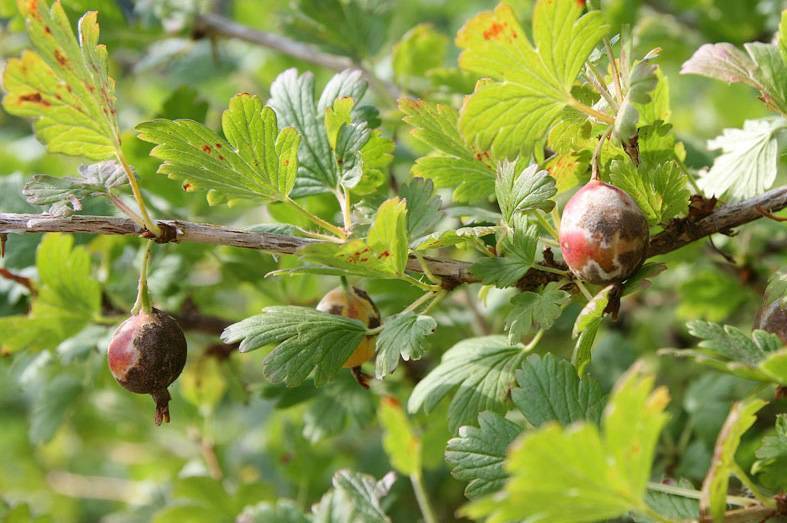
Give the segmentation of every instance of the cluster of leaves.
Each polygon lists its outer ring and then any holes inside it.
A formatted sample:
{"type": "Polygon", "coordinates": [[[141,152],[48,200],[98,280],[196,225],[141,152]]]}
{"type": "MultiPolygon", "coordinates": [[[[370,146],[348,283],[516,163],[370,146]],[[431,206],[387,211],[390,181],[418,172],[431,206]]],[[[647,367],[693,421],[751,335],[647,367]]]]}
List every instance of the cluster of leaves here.
{"type": "MultiPolygon", "coordinates": [[[[248,352],[267,348],[254,383],[267,382],[262,397],[300,423],[295,431],[283,413],[282,455],[301,484],[298,501],[272,498],[256,481],[236,482],[185,473],[172,483],[171,504],[157,512],[154,520],[390,522],[395,474],[333,473],[330,490],[304,511],[312,477],[325,472],[316,446],[325,439],[378,420],[385,466],[410,479],[425,519],[434,519],[424,495],[424,470],[442,447],[454,477],[467,482],[465,516],[490,520],[591,521],[629,516],[639,521],[697,518],[701,512],[722,521],[728,504],[773,506],[773,500],[759,493],[735,455],[765,402],[753,397],[735,404],[715,440],[715,459],[699,492],[684,480],[673,485],[648,482],[663,469],[653,467],[660,435],[666,432],[668,393],[637,365],[619,379],[611,394],[591,374],[594,343],[604,318],[626,296],[642,289],[666,266],[648,262],[628,281],[588,292],[552,256],[559,225],[558,202],[587,177],[592,162],[604,178],[632,195],[654,230],[687,213],[692,179],[685,150],[672,128],[668,84],[653,50],[636,60],[628,31],[609,41],[615,19],[580,2],[540,0],[533,5],[531,30],[521,26],[522,13],[507,3],[472,17],[458,33],[459,69],[444,67],[448,39],[427,24],[404,34],[391,57],[395,81],[413,93],[436,95],[427,100],[402,96],[396,104],[418,154],[403,185],[393,177],[394,141],[384,136],[386,113],[364,104],[371,62],[383,45],[394,9],[378,0],[299,1],[284,25],[292,36],[365,65],[366,71],[350,69],[334,74],[317,97],[315,75],[288,69],[272,80],[268,102],[249,92],[232,96],[216,130],[204,122],[207,108],[194,97],[174,95],[185,107],[136,126],[136,135],[121,133],[106,48],[99,44],[96,13],[84,15],[75,36],[63,6],[33,0],[18,7],[36,51],[7,62],[3,105],[10,114],[32,118],[37,135],[50,151],[101,162],[80,167],[79,176],[35,176],[22,191],[28,202],[59,218],[81,211],[87,198],[102,196],[136,221],[146,222],[146,213],[128,157],[136,146],[163,173],[187,192],[205,190],[208,205],[262,205],[277,222],[253,229],[298,236],[303,245],[283,263],[217,252],[227,282],[271,275],[286,275],[304,286],[278,296],[275,290],[227,298],[219,292],[202,294],[201,301],[224,300],[210,309],[223,315],[240,301],[247,302],[232,320],[260,311],[225,328],[220,340],[248,352]],[[451,308],[429,315],[455,284],[432,275],[423,255],[445,249],[472,251],[469,273],[483,285],[481,295],[502,300],[498,334],[433,336],[439,326],[469,323],[451,308]],[[380,327],[311,309],[313,275],[364,278],[395,293],[423,291],[410,305],[389,297],[388,316],[380,327]],[[341,368],[359,342],[376,335],[374,395],[359,388],[341,368]],[[551,354],[532,355],[550,329],[562,330],[573,321],[575,345],[571,361],[551,354]],[[450,349],[409,389],[399,364],[423,358],[437,337],[450,349]],[[511,290],[536,270],[554,277],[521,293],[511,290]],[[758,498],[727,498],[732,475],[758,498]],[[138,204],[140,216],[123,201],[127,181],[138,204]],[[575,308],[574,288],[583,290],[587,303],[575,308]],[[452,95],[469,92],[458,111],[452,95]]],[[[116,274],[130,271],[121,243],[76,245],[73,237],[53,234],[40,241],[30,285],[29,310],[0,316],[4,352],[57,348],[63,358],[88,359],[113,321],[112,283],[93,278],[92,251],[116,274]]],[[[753,86],[774,117],[748,121],[707,144],[723,152],[697,183],[708,194],[736,199],[762,193],[775,183],[787,108],[787,17],[774,44],[746,43],[746,54],[730,44],[707,44],[685,63],[682,71],[753,86]]],[[[736,327],[698,320],[689,323],[689,333],[702,340],[696,350],[665,350],[734,376],[771,385],[787,386],[786,352],[777,336],[756,329],[749,337],[736,327]]],[[[225,365],[205,351],[181,378],[180,393],[205,421],[213,418],[230,386],[225,365]]],[[[72,372],[53,378],[33,400],[32,439],[38,443],[50,440],[87,383],[72,372]]],[[[765,486],[775,490],[787,487],[782,467],[787,459],[787,421],[780,416],[773,434],[763,439],[749,471],[765,486]]],[[[175,287],[181,274],[199,273],[208,256],[196,251],[163,259],[160,279],[175,287]]],[[[216,460],[210,439],[200,434],[198,445],[209,467],[216,460]]],[[[776,279],[767,292],[769,301],[784,299],[783,279],[776,279]]],[[[32,375],[47,363],[42,357],[24,370],[32,375]]],[[[193,298],[173,291],[176,307],[193,298]]],[[[12,517],[25,517],[27,506],[18,504],[12,517]]],[[[165,210],[173,199],[150,199],[165,210]]],[[[191,284],[188,291],[199,299],[203,289],[191,284]]]]}

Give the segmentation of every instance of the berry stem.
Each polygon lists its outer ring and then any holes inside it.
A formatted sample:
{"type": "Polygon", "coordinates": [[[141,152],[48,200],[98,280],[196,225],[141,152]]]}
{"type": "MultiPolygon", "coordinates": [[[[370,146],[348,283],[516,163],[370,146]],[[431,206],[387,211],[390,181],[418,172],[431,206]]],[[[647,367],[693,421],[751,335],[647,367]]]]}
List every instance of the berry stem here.
{"type": "Polygon", "coordinates": [[[147,276],[149,264],[151,256],[152,241],[146,241],[146,245],[144,247],[144,252],[140,270],[137,298],[131,312],[134,315],[139,314],[140,312],[148,314],[152,311],[152,307],[148,287],[147,276]]]}
{"type": "Polygon", "coordinates": [[[321,218],[312,213],[292,199],[288,197],[284,202],[300,213],[305,217],[315,224],[332,233],[343,240],[347,238],[345,231],[321,218]]]}
{"type": "Polygon", "coordinates": [[[573,98],[568,101],[568,105],[573,108],[606,124],[611,125],[615,123],[615,119],[611,116],[586,105],[579,101],[573,98]]]}
{"type": "Polygon", "coordinates": [[[610,63],[611,73],[616,86],[617,96],[620,103],[623,103],[624,96],[620,74],[611,44],[608,38],[604,37],[603,40],[603,44],[610,63]]]}
{"type": "Polygon", "coordinates": [[[591,181],[600,181],[600,164],[601,154],[604,142],[608,139],[612,131],[612,128],[609,128],[601,137],[598,142],[594,150],[592,158],[591,167],[591,181]]]}
{"type": "Polygon", "coordinates": [[[127,177],[135,200],[139,208],[144,225],[149,231],[157,237],[161,235],[161,230],[152,220],[149,215],[138,183],[132,169],[119,146],[114,154],[125,172],[127,177]]]}
{"type": "Polygon", "coordinates": [[[410,475],[410,477],[417,502],[422,513],[425,523],[437,523],[438,521],[433,510],[426,490],[423,483],[421,470],[419,470],[410,475]]]}

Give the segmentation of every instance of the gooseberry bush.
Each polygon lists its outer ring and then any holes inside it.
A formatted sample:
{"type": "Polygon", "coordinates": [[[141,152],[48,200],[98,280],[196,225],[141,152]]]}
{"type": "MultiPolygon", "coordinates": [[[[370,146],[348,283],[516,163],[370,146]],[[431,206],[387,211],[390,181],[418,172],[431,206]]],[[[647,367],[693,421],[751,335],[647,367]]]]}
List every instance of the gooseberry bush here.
{"type": "Polygon", "coordinates": [[[779,521],[787,517],[787,292],[784,171],[787,130],[787,12],[779,1],[675,0],[651,1],[517,0],[494,5],[481,1],[294,0],[179,1],[0,0],[4,60],[0,165],[0,515],[8,521],[300,522],[779,521]]]}

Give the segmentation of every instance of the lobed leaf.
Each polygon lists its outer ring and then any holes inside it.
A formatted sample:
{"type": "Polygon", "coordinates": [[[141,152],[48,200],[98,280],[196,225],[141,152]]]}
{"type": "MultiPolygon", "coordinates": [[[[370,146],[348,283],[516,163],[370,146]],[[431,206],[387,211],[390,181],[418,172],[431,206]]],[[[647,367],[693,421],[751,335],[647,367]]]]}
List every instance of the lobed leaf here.
{"type": "Polygon", "coordinates": [[[510,345],[504,336],[488,336],[464,340],[456,344],[444,354],[440,363],[422,380],[415,387],[408,401],[408,411],[412,413],[423,410],[429,414],[443,398],[453,391],[456,391],[448,408],[449,427],[452,432],[462,425],[473,422],[482,411],[489,410],[497,412],[502,411],[515,380],[515,372],[521,365],[526,355],[522,350],[522,345],[510,345]]]}
{"type": "Polygon", "coordinates": [[[723,152],[716,158],[711,168],[699,178],[698,185],[708,196],[719,196],[728,192],[733,199],[744,199],[761,193],[772,187],[778,172],[778,158],[779,154],[778,137],[787,126],[787,121],[783,118],[747,120],[742,129],[724,129],[723,134],[708,142],[709,149],[718,149],[723,152]]]}
{"type": "Polygon", "coordinates": [[[461,426],[457,436],[448,441],[445,453],[445,460],[451,469],[451,473],[456,479],[468,482],[464,494],[471,500],[500,490],[508,477],[503,467],[508,447],[522,431],[521,426],[494,412],[482,412],[478,417],[478,427],[470,426],[461,426]]]}
{"type": "Polygon", "coordinates": [[[434,319],[428,316],[418,315],[411,312],[396,315],[386,320],[382,331],[378,336],[376,345],[377,350],[375,376],[380,379],[396,370],[400,356],[404,361],[417,360],[421,358],[425,352],[426,338],[435,332],[437,325],[434,319]]]}
{"type": "Polygon", "coordinates": [[[492,523],[512,521],[586,522],[618,518],[630,511],[647,511],[644,497],[658,436],[666,420],[664,411],[668,398],[665,388],[653,390],[653,376],[643,375],[635,368],[619,381],[604,413],[603,434],[594,424],[580,422],[565,428],[550,422],[533,431],[524,433],[512,446],[505,463],[505,470],[510,476],[503,490],[494,495],[479,499],[464,507],[461,512],[472,518],[483,518],[492,523]],[[572,510],[564,510],[568,494],[572,510]]]}
{"type": "Polygon", "coordinates": [[[20,58],[8,60],[3,77],[3,88],[7,91],[2,103],[5,110],[12,114],[33,119],[36,134],[51,152],[84,157],[94,160],[105,160],[117,152],[120,146],[114,82],[108,75],[106,46],[98,44],[99,30],[96,11],[87,12],[78,22],[79,42],[75,36],[69,20],[60,2],[55,2],[50,9],[43,0],[32,0],[19,3],[20,13],[25,18],[28,35],[37,52],[25,51],[20,58]]]}
{"type": "Polygon", "coordinates": [[[518,387],[514,388],[511,393],[513,402],[532,426],[536,428],[553,421],[565,426],[581,421],[587,421],[600,426],[602,412],[607,399],[600,386],[595,380],[589,377],[579,379],[577,371],[572,364],[551,354],[545,356],[533,355],[529,356],[522,367],[516,374],[518,387]]]}
{"type": "Polygon", "coordinates": [[[225,329],[221,336],[222,340],[227,343],[240,342],[240,352],[254,350],[270,344],[276,344],[276,348],[266,356],[263,362],[263,372],[266,378],[273,383],[284,383],[290,386],[299,386],[313,373],[315,385],[322,385],[332,378],[366,335],[366,326],[359,321],[318,311],[310,308],[295,306],[276,306],[263,309],[262,313],[234,324],[225,329]]]}
{"type": "Polygon", "coordinates": [[[437,188],[453,188],[453,200],[460,202],[466,202],[484,200],[494,194],[495,179],[489,155],[476,150],[467,145],[458,130],[458,114],[454,109],[446,105],[408,98],[400,98],[398,107],[403,114],[403,120],[413,127],[411,134],[414,138],[435,150],[433,154],[418,159],[412,169],[413,176],[432,179],[437,188]]]}
{"type": "Polygon", "coordinates": [[[703,483],[700,505],[701,512],[705,517],[710,516],[715,523],[723,522],[725,517],[727,493],[730,475],[736,473],[739,469],[735,462],[735,454],[743,434],[756,422],[756,414],[767,402],[753,397],[744,401],[738,402],[732,408],[718,437],[714,451],[714,458],[709,471],[703,483]]]}
{"type": "Polygon", "coordinates": [[[481,151],[489,150],[497,157],[513,157],[523,153],[528,154],[534,143],[544,137],[565,108],[573,103],[571,87],[593,48],[607,30],[599,11],[593,11],[582,16],[582,3],[563,1],[541,1],[536,3],[533,15],[533,44],[521,28],[512,8],[503,2],[495,10],[481,13],[467,23],[458,33],[456,44],[462,51],[459,60],[461,68],[493,78],[496,82],[480,82],[472,96],[466,99],[460,116],[460,130],[466,140],[481,151]]]}
{"type": "Polygon", "coordinates": [[[509,341],[518,340],[541,329],[549,329],[554,322],[560,315],[564,306],[568,303],[570,296],[567,292],[560,290],[558,283],[552,282],[546,286],[540,294],[531,291],[520,293],[511,300],[513,308],[506,318],[506,327],[509,332],[508,337],[509,341]]]}
{"type": "Polygon", "coordinates": [[[278,129],[276,115],[272,109],[263,106],[259,98],[246,92],[231,98],[228,109],[222,114],[222,125],[226,140],[202,124],[191,120],[172,120],[158,119],[137,125],[139,139],[156,144],[150,155],[164,161],[157,171],[173,178],[182,179],[184,190],[207,189],[209,203],[213,204],[225,201],[231,205],[239,199],[255,199],[267,202],[287,200],[295,182],[297,163],[296,156],[300,140],[294,128],[278,129]]]}

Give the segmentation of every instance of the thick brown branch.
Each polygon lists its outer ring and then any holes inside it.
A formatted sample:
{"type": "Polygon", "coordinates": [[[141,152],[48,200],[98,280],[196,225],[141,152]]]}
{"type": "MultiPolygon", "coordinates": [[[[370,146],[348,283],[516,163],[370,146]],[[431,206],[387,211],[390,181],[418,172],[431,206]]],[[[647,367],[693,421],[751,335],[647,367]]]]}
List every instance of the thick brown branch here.
{"type": "Polygon", "coordinates": [[[310,45],[293,40],[285,36],[250,28],[218,15],[211,13],[206,13],[199,16],[195,23],[195,34],[199,36],[208,36],[237,39],[281,52],[309,63],[337,71],[352,68],[361,70],[373,86],[379,86],[391,97],[396,100],[401,94],[399,88],[392,83],[380,79],[373,73],[359,64],[354,62],[348,57],[324,52],[310,45]]]}
{"type": "Polygon", "coordinates": [[[721,207],[705,217],[696,221],[680,220],[667,227],[664,231],[652,238],[648,251],[649,257],[667,253],[683,247],[687,244],[709,235],[721,232],[728,232],[733,228],[745,224],[763,217],[763,211],[772,213],[787,207],[787,186],[783,186],[747,200],[721,207]]]}
{"type": "MultiPolygon", "coordinates": [[[[701,238],[717,233],[729,233],[733,228],[763,217],[762,211],[775,212],[787,207],[787,185],[748,200],[720,207],[705,217],[695,221],[685,219],[674,222],[651,240],[648,256],[655,256],[673,251],[701,238]]],[[[293,254],[301,247],[315,240],[261,232],[252,232],[226,227],[175,220],[162,220],[157,223],[164,228],[170,228],[175,234],[175,241],[225,245],[283,254],[293,254]]],[[[0,213],[0,233],[71,232],[100,234],[141,235],[144,231],[132,221],[127,218],[77,215],[65,218],[51,217],[45,215],[0,213]]],[[[477,282],[477,278],[470,273],[470,263],[456,260],[425,257],[431,273],[446,280],[445,286],[451,287],[459,284],[477,282]]],[[[528,283],[551,281],[556,275],[531,268],[519,286],[529,287],[528,283]]],[[[411,257],[407,266],[408,270],[415,272],[424,272],[417,259],[411,257]]]]}

